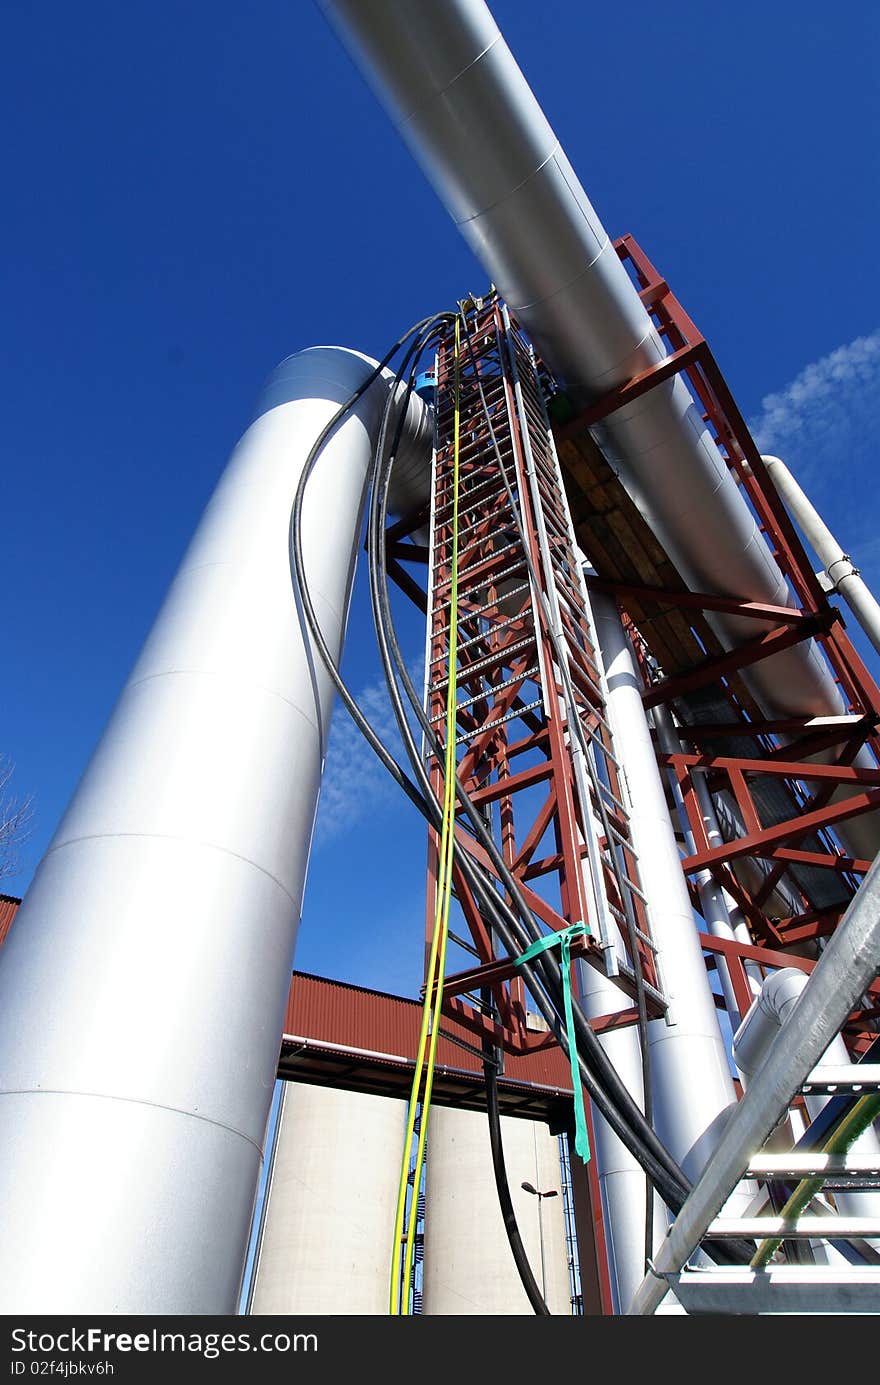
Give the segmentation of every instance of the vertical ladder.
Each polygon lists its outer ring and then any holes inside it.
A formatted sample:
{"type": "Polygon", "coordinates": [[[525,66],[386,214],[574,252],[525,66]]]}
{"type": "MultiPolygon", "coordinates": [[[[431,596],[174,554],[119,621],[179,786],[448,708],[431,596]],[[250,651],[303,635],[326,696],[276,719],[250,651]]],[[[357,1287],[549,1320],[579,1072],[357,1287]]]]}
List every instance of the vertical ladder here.
{"type": "MultiPolygon", "coordinates": [[[[459,777],[494,828],[505,859],[536,916],[553,932],[582,921],[589,929],[585,960],[600,966],[632,997],[639,966],[652,1016],[663,1014],[666,1004],[649,916],[630,833],[628,793],[605,713],[605,690],[595,651],[589,602],[533,350],[495,297],[474,304],[468,314],[460,365],[458,629],[450,630],[448,614],[451,584],[453,368],[451,336],[438,351],[430,541],[426,705],[431,724],[442,739],[450,657],[457,658],[458,711],[456,739],[459,777]]],[[[490,933],[463,881],[456,877],[457,894],[483,968],[494,966],[495,996],[507,1045],[530,1044],[523,1028],[522,994],[514,980],[505,991],[490,933]]],[[[429,849],[429,901],[433,899],[439,842],[432,831],[429,849]]],[[[487,858],[460,822],[457,837],[486,870],[487,858]]],[[[427,749],[434,789],[442,795],[442,760],[427,749]]],[[[474,967],[467,994],[486,981],[474,967]]],[[[473,1029],[484,1032],[488,1026],[471,1013],[473,1029]]],[[[466,1010],[459,1001],[450,1011],[462,1020],[466,1010]]],[[[465,993],[447,985],[447,996],[465,993]]]]}

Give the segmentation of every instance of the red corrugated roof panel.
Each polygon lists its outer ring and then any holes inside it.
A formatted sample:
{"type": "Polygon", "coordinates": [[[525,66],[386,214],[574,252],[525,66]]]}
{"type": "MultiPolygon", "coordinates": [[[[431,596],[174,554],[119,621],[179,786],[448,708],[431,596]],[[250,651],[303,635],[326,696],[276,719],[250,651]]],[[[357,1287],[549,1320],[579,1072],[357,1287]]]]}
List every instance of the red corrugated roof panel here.
{"type": "Polygon", "coordinates": [[[0,943],[1,945],[10,928],[21,901],[17,898],[4,894],[0,894],[0,943]]]}
{"type": "MultiPolygon", "coordinates": [[[[285,1034],[412,1063],[417,1049],[422,1004],[410,999],[304,973],[293,972],[285,1022],[285,1034]]],[[[522,1057],[505,1056],[505,1076],[512,1081],[571,1091],[569,1062],[556,1045],[546,1050],[522,1057]]],[[[438,1041],[437,1062],[441,1066],[479,1075],[483,1069],[477,1055],[443,1037],[438,1041]]],[[[0,945],[6,936],[22,901],[14,897],[0,893],[0,945]]],[[[443,1028],[473,1047],[479,1044],[475,1036],[453,1020],[444,1017],[443,1028]]]]}
{"type": "MultiPolygon", "coordinates": [[[[285,1027],[288,1035],[413,1062],[416,1054],[421,1013],[421,1002],[294,971],[289,995],[285,1027]]],[[[512,1080],[571,1091],[571,1076],[568,1060],[556,1045],[527,1056],[505,1055],[505,1076],[512,1080]]],[[[478,1074],[482,1072],[481,1060],[477,1055],[441,1036],[437,1050],[437,1064],[478,1074]]],[[[476,1036],[444,1015],[443,1028],[473,1047],[480,1043],[476,1036]]]]}

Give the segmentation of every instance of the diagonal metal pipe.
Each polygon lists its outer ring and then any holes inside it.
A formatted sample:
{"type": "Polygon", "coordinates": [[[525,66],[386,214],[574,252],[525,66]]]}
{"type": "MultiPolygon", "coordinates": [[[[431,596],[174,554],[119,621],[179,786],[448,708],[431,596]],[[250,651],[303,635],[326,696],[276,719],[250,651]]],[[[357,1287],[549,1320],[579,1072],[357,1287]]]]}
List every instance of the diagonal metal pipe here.
{"type": "MultiPolygon", "coordinates": [[[[666,350],[582,185],[483,0],[316,0],[391,117],[458,228],[548,364],[583,402],[589,402],[666,357],[666,350]]],[[[684,382],[677,376],[619,410],[593,432],[691,589],[724,594],[780,605],[793,604],[790,590],[684,382]]],[[[846,711],[832,674],[813,640],[763,660],[743,673],[768,716],[831,715],[846,711]]],[[[854,853],[871,859],[880,846],[880,824],[875,813],[846,824],[846,839],[854,853]]],[[[763,623],[715,613],[706,617],[728,649],[760,633],[763,623]]]]}
{"type": "Polygon", "coordinates": [[[780,1029],[731,1118],[714,1153],[685,1202],[654,1260],[654,1269],[645,1278],[634,1296],[629,1312],[634,1315],[648,1315],[656,1311],[668,1291],[668,1278],[681,1270],[739,1182],[752,1156],[760,1150],[802,1085],[845,1022],[847,1015],[880,969],[880,861],[875,861],[854,901],[829,942],[784,1027],[780,1029]]]}

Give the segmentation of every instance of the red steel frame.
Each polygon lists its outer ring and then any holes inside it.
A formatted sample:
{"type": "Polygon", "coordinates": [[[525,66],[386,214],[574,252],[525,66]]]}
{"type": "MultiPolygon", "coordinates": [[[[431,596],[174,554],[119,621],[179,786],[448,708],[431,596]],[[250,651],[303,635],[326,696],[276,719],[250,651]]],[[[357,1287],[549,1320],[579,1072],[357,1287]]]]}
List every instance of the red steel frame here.
{"type": "MultiPolygon", "coordinates": [[[[625,237],[616,245],[671,352],[661,364],[617,388],[572,421],[554,428],[557,437],[581,431],[676,373],[683,373],[795,597],[793,607],[595,578],[589,585],[614,593],[626,616],[627,601],[652,601],[693,613],[695,628],[706,612],[723,612],[763,622],[765,629],[736,649],[658,678],[649,659],[651,631],[627,622],[646,684],[645,705],[650,708],[712,683],[724,689],[731,720],[685,728],[694,749],[657,757],[680,791],[695,847],[682,864],[697,906],[696,877],[707,868],[736,901],[751,926],[752,944],[699,934],[710,968],[723,956],[742,1013],[752,1001],[745,963],[812,970],[816,957],[801,954],[835,927],[845,906],[821,910],[788,868],[800,865],[832,871],[850,898],[870,863],[846,854],[832,832],[836,823],[880,807],[880,768],[852,764],[861,746],[868,746],[880,766],[880,692],[846,634],[840,614],[826,596],[705,340],[633,238],[625,237]],[[809,637],[819,641],[853,719],[817,728],[799,717],[758,720],[741,702],[730,676],[809,637]],[[747,834],[722,846],[709,841],[694,787],[698,774],[731,791],[747,834]],[[785,821],[763,822],[751,788],[768,776],[787,787],[793,810],[785,821]],[[769,902],[781,878],[803,906],[788,918],[772,917],[769,902]],[[758,752],[747,758],[700,748],[734,735],[750,737],[758,752]],[[746,856],[770,865],[760,886],[747,889],[734,867],[746,856]],[[817,764],[805,757],[831,750],[833,762],[817,764]],[[851,791],[846,799],[833,798],[841,786],[851,791]]],[[[575,791],[569,735],[553,643],[512,534],[491,441],[472,379],[462,383],[459,675],[459,775],[475,803],[496,814],[504,856],[537,917],[553,931],[579,919],[594,920],[582,870],[584,823],[575,791]]],[[[638,867],[629,840],[622,788],[603,715],[604,708],[587,613],[578,597],[571,529],[554,450],[540,447],[547,420],[533,362],[515,327],[506,339],[503,308],[492,298],[470,312],[475,358],[505,462],[514,482],[534,569],[547,581],[540,561],[539,522],[525,473],[530,449],[538,453],[538,488],[552,538],[553,579],[563,598],[565,635],[581,718],[603,763],[625,876],[637,883],[638,867]],[[522,414],[515,398],[516,368],[533,385],[522,414]]],[[[428,713],[441,736],[450,650],[443,599],[449,588],[452,360],[450,339],[438,355],[437,443],[432,504],[391,526],[386,537],[390,574],[429,620],[428,713]],[[428,594],[402,564],[428,563],[428,594]],[[432,549],[414,538],[430,519],[432,549]]],[[[443,1010],[475,1034],[514,1054],[533,1051],[554,1041],[527,1028],[523,987],[510,959],[501,956],[458,867],[453,886],[470,934],[475,965],[446,979],[443,1010]]],[[[611,1293],[594,1163],[586,1169],[597,1241],[589,1257],[598,1311],[610,1311],[611,1293]]],[[[856,1054],[873,1041],[880,1016],[879,981],[849,1022],[847,1035],[856,1054]]],[[[659,992],[646,912],[637,890],[640,963],[659,992]]],[[[485,853],[459,816],[455,841],[489,874],[495,874],[485,853]]],[[[428,840],[428,927],[432,926],[439,842],[433,831],[428,840]]],[[[636,1020],[634,1006],[590,1022],[598,1032],[636,1020]]],[[[428,755],[433,788],[442,797],[442,761],[428,755]]],[[[619,906],[622,898],[603,858],[604,885],[619,906]]],[[[590,962],[602,964],[594,937],[580,950],[590,962]]],[[[632,995],[631,978],[616,979],[632,995]]]]}
{"type": "MultiPolygon", "coordinates": [[[[820,909],[787,869],[798,864],[832,871],[852,895],[870,862],[847,855],[832,831],[837,824],[880,807],[880,770],[852,765],[861,747],[868,746],[880,764],[880,691],[847,636],[839,610],[830,603],[708,345],[663,278],[630,235],[616,242],[617,255],[628,265],[643,302],[672,351],[660,364],[623,384],[555,431],[559,437],[575,435],[675,374],[683,374],[780,567],[790,586],[796,606],[779,607],[738,598],[596,579],[589,585],[613,593],[624,608],[629,600],[650,600],[694,612],[719,611],[772,623],[771,628],[733,650],[659,679],[649,675],[645,707],[666,703],[708,683],[724,687],[730,707],[731,721],[685,728],[696,753],[659,755],[660,765],[677,778],[696,848],[682,864],[690,880],[706,868],[731,893],[749,922],[756,946],[748,947],[703,936],[709,953],[725,953],[743,1005],[752,1001],[741,964],[745,961],[809,968],[813,963],[788,951],[833,932],[843,910],[820,909]],[[725,678],[807,638],[817,639],[854,720],[817,728],[805,718],[756,720],[748,715],[725,678]],[[731,791],[746,827],[746,835],[721,845],[710,843],[694,789],[696,775],[705,775],[710,788],[731,791]],[[763,823],[751,788],[766,775],[782,781],[791,793],[792,813],[784,822],[763,823]],[[699,751],[702,744],[746,733],[761,750],[750,759],[699,751]],[[782,878],[803,907],[787,918],[772,917],[767,904],[782,878]],[[732,864],[748,856],[770,867],[760,887],[747,890],[732,864]],[[815,764],[805,757],[834,750],[831,764],[815,764]],[[833,797],[842,785],[852,790],[846,798],[833,797]],[[803,837],[811,838],[810,849],[802,849],[803,837]]],[[[862,1051],[875,1036],[876,1008],[870,1007],[852,1016],[847,1030],[854,1052],[862,1051]]],[[[644,629],[639,636],[650,648],[650,630],[644,629]]]]}
{"type": "MultiPolygon", "coordinates": [[[[468,320],[470,343],[461,360],[461,421],[457,640],[449,628],[448,605],[451,580],[454,359],[451,333],[440,345],[437,362],[436,441],[431,512],[411,515],[387,531],[388,572],[428,616],[428,716],[442,739],[451,658],[458,660],[458,775],[475,805],[491,815],[504,860],[535,915],[552,932],[584,920],[593,934],[575,949],[576,955],[604,968],[607,950],[598,945],[595,871],[586,872],[587,838],[602,807],[607,828],[595,840],[605,918],[612,918],[621,938],[624,968],[615,979],[632,998],[636,994],[626,915],[628,909],[652,1016],[663,1014],[662,997],[629,829],[624,788],[604,717],[604,699],[567,504],[533,356],[495,297],[472,308],[468,320]],[[597,772],[585,816],[583,780],[578,787],[560,658],[564,658],[580,723],[590,741],[597,772]],[[401,564],[428,561],[428,595],[401,564]],[[429,521],[431,549],[411,539],[429,521]],[[512,504],[520,515],[525,547],[515,525],[512,504]],[[502,465],[514,494],[505,488],[502,465]]],[[[513,1054],[533,1052],[556,1042],[552,1035],[528,1026],[524,986],[511,958],[502,955],[456,862],[452,882],[471,940],[452,937],[474,955],[474,966],[445,978],[443,1011],[478,1036],[513,1054]]],[[[612,1312],[612,1292],[597,1170],[593,1160],[586,1167],[590,1234],[582,1248],[584,1290],[594,1312],[612,1312]]],[[[503,889],[489,858],[460,813],[455,824],[458,860],[464,851],[503,889]]],[[[439,834],[431,830],[428,847],[427,930],[432,929],[439,858],[439,834]]],[[[638,1010],[634,1004],[590,1021],[597,1032],[636,1022],[638,1010]]],[[[443,799],[443,746],[427,757],[434,792],[443,799]]],[[[594,1141],[592,1110],[587,1103],[588,1129],[594,1141]]]]}
{"type": "MultiPolygon", "coordinates": [[[[501,305],[494,299],[471,314],[469,328],[473,349],[462,355],[458,671],[459,778],[476,806],[496,812],[502,855],[535,915],[553,932],[581,920],[595,925],[595,906],[584,870],[585,826],[576,791],[568,727],[556,655],[541,600],[533,589],[476,384],[479,375],[504,467],[513,486],[534,572],[544,585],[535,498],[525,475],[529,452],[535,468],[539,501],[551,548],[569,665],[581,720],[602,763],[606,785],[602,801],[616,839],[614,845],[624,878],[637,888],[628,894],[638,931],[639,958],[646,981],[659,994],[646,909],[638,892],[638,867],[630,842],[622,788],[603,715],[604,705],[587,614],[578,581],[567,509],[532,358],[515,328],[506,327],[501,305]]],[[[446,978],[443,1011],[510,1052],[527,1052],[555,1041],[527,1027],[522,983],[510,958],[499,956],[489,929],[459,869],[454,867],[454,890],[469,930],[477,965],[446,978]],[[461,997],[477,989],[491,993],[497,1020],[461,997]]],[[[449,662],[448,595],[450,585],[453,364],[451,336],[440,345],[437,367],[437,427],[429,597],[420,601],[430,617],[428,713],[442,736],[449,662]]],[[[603,885],[624,939],[625,902],[611,868],[608,839],[601,837],[603,885]]],[[[456,843],[494,877],[491,862],[459,815],[456,843]]],[[[438,835],[429,833],[427,928],[431,930],[439,855],[438,835]]],[[[418,557],[399,525],[389,532],[389,556],[396,560],[418,557]]],[[[592,1021],[597,1032],[636,1021],[637,1011],[634,1006],[592,1021]]],[[[604,954],[592,938],[575,952],[604,967],[604,954]]],[[[429,766],[434,790],[442,798],[442,761],[432,754],[429,766]]],[[[635,990],[631,974],[616,978],[632,997],[635,990]]],[[[649,997],[652,1014],[663,1013],[659,997],[649,997]]],[[[410,529],[425,518],[412,517],[410,529]]]]}

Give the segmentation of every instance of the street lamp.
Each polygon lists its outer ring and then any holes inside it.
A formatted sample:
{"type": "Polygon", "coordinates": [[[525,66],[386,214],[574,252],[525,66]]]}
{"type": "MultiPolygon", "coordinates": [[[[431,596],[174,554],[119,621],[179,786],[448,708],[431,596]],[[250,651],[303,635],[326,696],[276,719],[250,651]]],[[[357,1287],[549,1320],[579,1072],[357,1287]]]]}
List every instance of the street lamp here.
{"type": "Polygon", "coordinates": [[[540,1248],[542,1296],[545,1301],[547,1296],[546,1286],[545,1254],[542,1215],[542,1199],[551,1198],[558,1196],[557,1190],[540,1191],[528,1181],[523,1181],[521,1185],[522,1189],[538,1198],[538,1213],[540,1248]]]}

